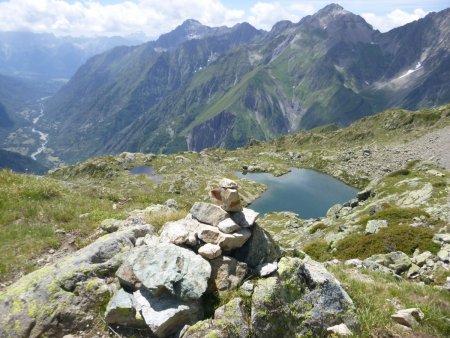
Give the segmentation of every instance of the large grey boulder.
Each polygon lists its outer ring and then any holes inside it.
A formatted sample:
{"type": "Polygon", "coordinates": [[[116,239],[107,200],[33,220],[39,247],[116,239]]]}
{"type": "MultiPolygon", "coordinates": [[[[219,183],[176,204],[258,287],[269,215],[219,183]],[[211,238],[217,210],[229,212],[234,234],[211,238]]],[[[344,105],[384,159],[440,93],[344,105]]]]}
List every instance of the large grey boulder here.
{"type": "Polygon", "coordinates": [[[400,251],[396,251],[385,254],[380,254],[374,255],[364,260],[364,262],[373,262],[379,264],[388,268],[392,270],[397,274],[407,271],[411,267],[412,263],[410,258],[404,253],[400,251]]]}
{"type": "Polygon", "coordinates": [[[259,280],[252,297],[251,319],[253,330],[256,336],[268,337],[319,336],[324,336],[328,327],[343,323],[354,330],[358,328],[357,319],[353,302],[337,280],[325,268],[322,264],[309,260],[302,261],[297,258],[289,258],[283,257],[278,264],[278,275],[259,280]]]}
{"type": "Polygon", "coordinates": [[[136,308],[153,334],[159,337],[166,337],[179,331],[184,325],[194,323],[200,319],[202,313],[199,305],[196,301],[186,302],[179,299],[171,295],[165,294],[159,296],[155,296],[146,290],[138,290],[133,293],[134,300],[136,304],[136,308]]]}
{"type": "Polygon", "coordinates": [[[225,291],[237,289],[242,282],[245,277],[247,273],[247,265],[231,257],[221,256],[217,258],[210,261],[212,270],[208,288],[209,291],[225,291]]]}
{"type": "Polygon", "coordinates": [[[119,266],[138,238],[152,233],[153,229],[147,225],[141,225],[103,236],[88,246],[58,261],[54,264],[44,267],[25,276],[0,293],[0,337],[32,337],[45,336],[60,337],[73,331],[85,329],[87,325],[91,325],[97,314],[94,309],[107,303],[113,291],[111,285],[107,284],[105,278],[113,276],[119,266]]]}
{"type": "Polygon", "coordinates": [[[272,238],[268,232],[258,225],[254,225],[252,235],[248,241],[239,249],[232,254],[238,260],[246,263],[251,268],[257,270],[262,264],[277,262],[281,257],[281,251],[277,243],[272,238]]]}
{"type": "Polygon", "coordinates": [[[208,280],[211,274],[211,268],[209,263],[202,257],[189,250],[170,243],[156,243],[152,246],[143,246],[133,249],[117,272],[116,275],[123,286],[129,288],[136,290],[142,288],[146,289],[157,295],[167,292],[184,300],[188,300],[199,299],[205,291],[207,287],[208,280]]]}
{"type": "Polygon", "coordinates": [[[203,223],[211,225],[216,226],[222,221],[229,218],[229,214],[224,210],[218,206],[210,203],[200,202],[195,202],[190,211],[192,217],[203,223]]]}

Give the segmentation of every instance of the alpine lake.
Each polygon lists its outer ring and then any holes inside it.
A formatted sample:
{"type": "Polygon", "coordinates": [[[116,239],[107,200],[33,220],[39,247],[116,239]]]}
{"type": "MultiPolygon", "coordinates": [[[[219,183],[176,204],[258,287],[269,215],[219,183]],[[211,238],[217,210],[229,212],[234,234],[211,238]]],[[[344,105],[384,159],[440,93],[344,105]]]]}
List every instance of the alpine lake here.
{"type": "Polygon", "coordinates": [[[303,219],[323,217],[331,206],[344,203],[356,197],[358,189],[351,187],[331,176],[308,169],[291,169],[290,173],[277,177],[267,173],[235,173],[238,177],[252,180],[265,184],[269,189],[262,194],[262,196],[253,202],[250,207],[261,214],[286,211],[293,212],[300,215],[303,219]]]}

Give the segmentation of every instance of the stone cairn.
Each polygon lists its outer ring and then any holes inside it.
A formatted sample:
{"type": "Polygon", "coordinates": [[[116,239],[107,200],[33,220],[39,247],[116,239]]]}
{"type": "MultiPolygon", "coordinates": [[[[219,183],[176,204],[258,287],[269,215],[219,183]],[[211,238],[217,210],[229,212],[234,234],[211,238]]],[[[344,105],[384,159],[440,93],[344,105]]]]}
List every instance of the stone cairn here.
{"type": "MultiPolygon", "coordinates": [[[[180,331],[185,326],[203,319],[202,296],[205,292],[224,292],[238,288],[249,271],[248,264],[233,257],[234,253],[245,245],[252,236],[252,228],[259,214],[251,209],[242,207],[239,195],[237,183],[229,179],[221,179],[218,188],[212,190],[210,194],[214,203],[196,202],[192,207],[187,217],[178,221],[167,223],[163,226],[159,237],[148,235],[137,240],[136,247],[130,250],[116,273],[120,287],[108,304],[104,320],[111,325],[121,325],[129,327],[148,328],[158,337],[166,337],[180,331]]],[[[276,271],[276,261],[274,268],[267,271],[267,264],[262,266],[264,275],[268,275],[276,271]]]]}

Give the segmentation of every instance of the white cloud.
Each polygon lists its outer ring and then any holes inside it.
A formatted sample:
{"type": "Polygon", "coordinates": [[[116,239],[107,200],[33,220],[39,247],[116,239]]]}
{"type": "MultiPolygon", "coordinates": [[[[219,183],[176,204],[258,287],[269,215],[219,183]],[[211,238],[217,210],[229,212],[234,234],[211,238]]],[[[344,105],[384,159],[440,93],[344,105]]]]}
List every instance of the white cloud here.
{"type": "MultiPolygon", "coordinates": [[[[58,35],[88,36],[101,35],[124,35],[142,32],[153,38],[171,30],[186,19],[193,18],[209,26],[233,25],[239,22],[247,21],[256,27],[268,30],[278,21],[285,20],[297,22],[304,16],[316,12],[326,1],[307,1],[282,0],[271,2],[260,1],[254,4],[248,11],[232,9],[224,5],[225,0],[124,0],[115,4],[105,5],[98,0],[76,0],[71,2],[60,0],[0,0],[0,31],[20,31],[49,32],[58,35]]],[[[423,9],[417,9],[410,13],[397,9],[384,16],[372,13],[366,13],[362,15],[373,26],[383,31],[399,26],[422,17],[427,13],[423,9]]]]}
{"type": "Polygon", "coordinates": [[[293,22],[297,22],[304,16],[316,12],[313,5],[301,3],[294,3],[287,5],[282,4],[278,2],[257,2],[250,10],[250,14],[247,18],[247,21],[254,26],[258,28],[262,28],[269,31],[275,23],[282,20],[289,20],[293,22]]]}
{"type": "Polygon", "coordinates": [[[385,32],[397,27],[401,26],[424,17],[427,13],[423,9],[419,8],[410,13],[409,13],[399,9],[396,9],[387,14],[383,16],[376,15],[373,13],[366,13],[360,14],[364,19],[375,28],[380,30],[381,32],[385,32]]]}
{"type": "Polygon", "coordinates": [[[213,26],[226,25],[232,25],[238,22],[244,21],[245,11],[228,9],[218,0],[173,0],[169,1],[153,0],[131,0],[109,5],[104,5],[95,0],[77,1],[70,3],[60,0],[9,0],[0,4],[0,31],[17,31],[50,32],[60,35],[86,36],[99,35],[123,35],[138,32],[145,32],[148,36],[155,37],[174,28],[186,19],[195,18],[204,24],[213,26]]]}

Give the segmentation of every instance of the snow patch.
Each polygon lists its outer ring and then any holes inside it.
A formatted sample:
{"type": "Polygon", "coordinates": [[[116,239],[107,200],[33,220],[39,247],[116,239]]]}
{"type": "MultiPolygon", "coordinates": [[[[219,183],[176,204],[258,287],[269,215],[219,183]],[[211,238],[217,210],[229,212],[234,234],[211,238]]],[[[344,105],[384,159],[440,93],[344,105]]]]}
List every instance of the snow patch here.
{"type": "Polygon", "coordinates": [[[417,62],[417,63],[414,69],[410,69],[404,74],[397,78],[399,79],[403,78],[409,75],[422,68],[422,66],[421,62],[417,62]]]}

